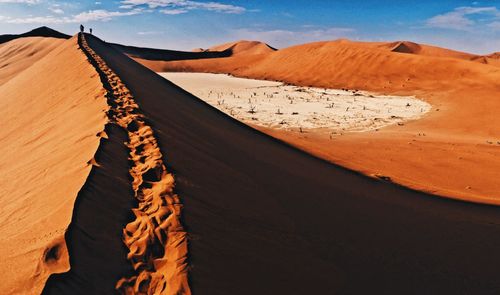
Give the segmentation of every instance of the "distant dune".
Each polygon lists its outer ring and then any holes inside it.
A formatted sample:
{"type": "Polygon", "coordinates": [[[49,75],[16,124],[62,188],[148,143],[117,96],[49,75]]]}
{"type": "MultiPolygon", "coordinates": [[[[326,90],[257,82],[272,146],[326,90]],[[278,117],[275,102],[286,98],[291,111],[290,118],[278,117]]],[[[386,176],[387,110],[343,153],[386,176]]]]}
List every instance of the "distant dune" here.
{"type": "Polygon", "coordinates": [[[111,44],[114,48],[131,57],[144,60],[166,61],[181,60],[192,60],[210,58],[214,58],[227,57],[231,56],[231,51],[204,51],[204,50],[191,52],[159,49],[145,48],[131,46],[127,46],[118,44],[111,44]]]}
{"type": "Polygon", "coordinates": [[[500,106],[495,98],[500,86],[500,68],[491,65],[499,61],[492,56],[481,62],[472,61],[474,55],[432,46],[408,42],[355,42],[343,39],[329,42],[318,42],[295,46],[263,54],[243,54],[227,58],[174,61],[166,62],[137,60],[155,71],[228,73],[240,77],[281,81],[296,85],[367,90],[386,94],[415,95],[434,105],[434,110],[425,118],[399,127],[386,129],[376,135],[370,134],[346,136],[333,141],[327,137],[311,134],[304,136],[272,130],[262,130],[322,157],[370,175],[389,175],[395,181],[411,187],[451,197],[494,203],[500,202],[500,184],[495,180],[498,176],[497,170],[500,164],[496,150],[490,150],[500,142],[498,126],[500,119],[493,110],[500,106]],[[354,148],[362,143],[366,143],[366,149],[354,148]],[[470,155],[470,160],[464,161],[464,154],[470,155]],[[455,147],[450,153],[450,145],[455,147]]]}
{"type": "Polygon", "coordinates": [[[256,41],[238,41],[215,46],[208,49],[197,48],[189,52],[158,49],[144,48],[135,47],[116,44],[110,44],[115,48],[140,62],[157,71],[161,71],[167,61],[190,60],[214,59],[237,56],[259,55],[273,52],[277,50],[264,43],[256,41]]]}
{"type": "MultiPolygon", "coordinates": [[[[275,51],[269,51],[257,57],[247,54],[224,59],[171,61],[167,64],[159,60],[156,66],[152,60],[147,63],[158,71],[226,72],[241,76],[277,80],[303,85],[347,87],[368,87],[381,89],[408,86],[414,79],[429,80],[434,84],[436,77],[441,77],[450,82],[455,81],[456,77],[468,72],[470,67],[472,71],[482,68],[469,63],[462,63],[458,61],[438,59],[443,57],[457,59],[468,59],[473,56],[468,54],[440,48],[408,42],[384,43],[354,42],[345,40],[327,42],[319,42],[295,46],[275,51]],[[448,63],[452,67],[450,75],[443,73],[448,73],[448,63]],[[392,80],[392,85],[386,85],[388,80],[392,80]],[[412,66],[404,66],[407,62],[412,66]],[[412,53],[403,55],[398,53],[412,53]]],[[[439,83],[444,82],[442,78],[439,83]]]]}
{"type": "Polygon", "coordinates": [[[250,41],[242,40],[240,41],[232,42],[219,45],[209,48],[208,51],[231,51],[231,56],[235,56],[244,54],[246,55],[257,54],[261,54],[268,53],[276,51],[276,49],[262,42],[256,41],[250,41]]]}
{"type": "Polygon", "coordinates": [[[69,39],[71,36],[62,33],[47,27],[43,26],[22,34],[12,34],[0,35],[0,44],[16,39],[20,38],[29,37],[49,37],[63,39],[69,39]]]}
{"type": "Polygon", "coordinates": [[[414,43],[409,41],[399,41],[391,43],[384,44],[380,47],[385,47],[389,49],[393,52],[413,54],[426,56],[441,57],[454,58],[470,60],[478,55],[476,55],[457,51],[434,46],[414,43]]]}

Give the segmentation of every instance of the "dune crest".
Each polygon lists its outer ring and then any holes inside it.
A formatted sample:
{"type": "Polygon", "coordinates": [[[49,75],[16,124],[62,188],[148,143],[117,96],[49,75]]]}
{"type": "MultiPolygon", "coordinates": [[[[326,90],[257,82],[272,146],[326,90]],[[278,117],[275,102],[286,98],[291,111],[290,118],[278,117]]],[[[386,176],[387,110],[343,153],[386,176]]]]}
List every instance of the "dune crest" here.
{"type": "Polygon", "coordinates": [[[276,49],[272,47],[265,43],[258,41],[253,41],[241,40],[239,41],[231,42],[219,45],[213,46],[206,51],[217,52],[230,51],[232,56],[244,54],[261,54],[270,53],[276,51],[276,49]]]}
{"type": "Polygon", "coordinates": [[[404,41],[400,41],[402,42],[396,42],[391,50],[392,52],[407,53],[418,54],[422,49],[420,45],[412,42],[404,41]]]}
{"type": "Polygon", "coordinates": [[[117,284],[117,289],[127,294],[190,294],[187,276],[187,244],[186,233],[182,226],[180,219],[182,206],[178,197],[174,192],[174,176],[167,171],[162,159],[162,155],[152,129],[147,123],[132,95],[121,80],[87,44],[84,35],[80,34],[80,40],[82,47],[99,72],[103,73],[107,83],[111,89],[108,96],[111,108],[108,114],[113,122],[127,130],[129,139],[127,145],[130,150],[130,159],[133,163],[129,173],[133,177],[132,185],[135,195],[139,202],[139,207],[133,210],[136,220],[128,224],[124,230],[124,242],[130,251],[128,257],[137,273],[136,276],[121,279],[117,284]]]}
{"type": "Polygon", "coordinates": [[[52,29],[45,26],[41,27],[37,28],[25,33],[21,34],[10,34],[0,35],[0,44],[16,39],[20,38],[31,37],[48,37],[62,39],[68,39],[72,37],[52,29]]]}

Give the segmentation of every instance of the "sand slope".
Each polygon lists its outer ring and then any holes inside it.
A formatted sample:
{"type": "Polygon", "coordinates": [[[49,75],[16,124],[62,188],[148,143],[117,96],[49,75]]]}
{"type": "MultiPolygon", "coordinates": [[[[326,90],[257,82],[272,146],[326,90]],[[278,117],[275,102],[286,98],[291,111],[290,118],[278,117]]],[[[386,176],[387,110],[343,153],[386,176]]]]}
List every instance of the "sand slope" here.
{"type": "Polygon", "coordinates": [[[129,294],[189,294],[189,287],[187,281],[187,238],[180,222],[182,206],[177,195],[173,192],[175,183],[172,173],[167,171],[157,142],[156,131],[152,129],[149,121],[134,100],[134,96],[120,79],[82,38],[79,43],[82,49],[98,73],[107,92],[106,96],[109,107],[107,114],[109,120],[97,154],[94,160],[94,168],[78,196],[72,221],[66,237],[72,267],[69,272],[51,276],[44,289],[44,294],[112,294],[117,292],[129,294]]]}
{"type": "Polygon", "coordinates": [[[399,183],[438,194],[470,200],[492,203],[500,203],[498,166],[499,118],[494,110],[498,109],[500,102],[495,98],[500,88],[500,68],[468,60],[462,53],[408,42],[384,43],[355,42],[344,40],[329,42],[319,42],[290,47],[265,55],[253,55],[192,61],[178,61],[144,64],[154,70],[227,73],[242,77],[282,81],[298,85],[334,88],[343,88],[367,90],[384,94],[415,95],[433,105],[433,110],[424,119],[393,128],[385,129],[378,133],[343,137],[329,141],[330,134],[318,135],[301,135],[263,130],[324,158],[371,175],[379,174],[388,176],[399,183]],[[412,54],[390,51],[410,51],[412,54]],[[366,148],[359,150],[360,144],[366,148]],[[360,152],[353,156],[353,151],[360,152]]]}
{"type": "MultiPolygon", "coordinates": [[[[497,277],[497,267],[500,257],[495,250],[500,242],[498,236],[499,208],[440,199],[365,177],[317,159],[266,136],[228,117],[127,58],[93,37],[89,37],[90,47],[104,60],[131,92],[144,115],[153,127],[167,168],[173,171],[176,181],[175,191],[182,196],[184,206],[183,215],[189,237],[190,286],[194,293],[213,294],[304,294],[319,293],[358,294],[376,291],[385,294],[407,294],[464,293],[496,294],[500,289],[497,277]]],[[[93,255],[100,255],[98,246],[73,255],[73,265],[85,265],[93,255]]]]}
{"type": "Polygon", "coordinates": [[[269,53],[277,50],[267,44],[257,41],[253,41],[241,40],[239,41],[231,42],[211,47],[207,51],[231,51],[231,56],[241,55],[243,54],[247,55],[256,54],[260,54],[269,53]]]}
{"type": "Polygon", "coordinates": [[[440,88],[442,83],[454,83],[458,80],[472,79],[476,76],[486,76],[493,72],[498,73],[498,69],[486,67],[469,62],[450,58],[438,58],[431,56],[422,56],[411,54],[403,54],[361,43],[340,40],[339,41],[311,43],[287,48],[265,55],[261,55],[256,58],[249,56],[218,59],[207,59],[192,61],[173,61],[164,65],[167,71],[218,72],[226,72],[256,78],[265,78],[303,85],[310,85],[322,87],[340,87],[359,88],[386,91],[403,90],[414,85],[419,88],[426,87],[440,88]]]}
{"type": "Polygon", "coordinates": [[[118,44],[111,44],[114,48],[120,51],[133,58],[145,60],[163,61],[180,60],[205,59],[203,58],[215,58],[226,57],[231,56],[231,50],[221,51],[206,51],[190,52],[170,50],[161,49],[145,48],[131,46],[127,46],[118,44]]]}
{"type": "Polygon", "coordinates": [[[31,66],[36,62],[41,59],[55,48],[62,44],[65,40],[63,39],[39,37],[27,37],[14,40],[0,45],[0,85],[4,84],[18,74],[31,66]]]}
{"type": "MultiPolygon", "coordinates": [[[[47,278],[51,273],[67,271],[69,267],[66,246],[63,238],[72,216],[75,199],[92,167],[88,163],[98,148],[99,138],[95,135],[104,128],[106,106],[98,77],[79,50],[75,39],[64,42],[42,59],[0,87],[0,145],[2,149],[0,156],[0,228],[0,267],[3,271],[3,282],[0,288],[1,294],[39,294],[47,278]]],[[[53,40],[42,40],[34,39],[34,44],[53,42],[53,40]]]]}
{"type": "MultiPolygon", "coordinates": [[[[68,41],[0,87],[1,131],[0,178],[0,269],[5,270],[2,294],[39,294],[47,277],[54,272],[43,289],[44,294],[112,294],[120,278],[150,278],[151,262],[168,280],[153,280],[160,288],[172,285],[187,287],[169,276],[189,270],[189,286],[193,293],[212,294],[364,294],[376,291],[385,294],[498,294],[500,287],[498,280],[500,212],[498,207],[441,199],[358,174],[316,158],[261,133],[221,113],[92,36],[87,35],[89,46],[96,54],[100,77],[73,39],[68,41]],[[175,257],[185,258],[184,239],[188,241],[188,267],[175,257]],[[168,197],[161,201],[149,203],[157,194],[168,197]],[[107,94],[100,78],[111,86],[112,92],[107,94]],[[176,193],[183,197],[182,217],[176,193]],[[176,214],[163,214],[163,205],[176,214]],[[185,226],[188,237],[179,225],[179,219],[185,226]],[[108,124],[111,117],[119,124],[108,124]]],[[[497,72],[491,67],[455,59],[447,66],[462,84],[461,88],[446,88],[452,81],[442,78],[442,90],[437,92],[421,68],[410,91],[418,91],[441,109],[428,118],[399,130],[389,129],[372,139],[381,143],[359,148],[361,140],[348,137],[335,143],[345,151],[357,147],[359,158],[380,156],[390,139],[393,149],[402,148],[412,133],[425,128],[428,138],[418,144],[434,141],[440,149],[452,136],[458,136],[467,148],[477,148],[476,140],[496,133],[497,119],[484,110],[496,107],[496,100],[488,98],[497,87],[497,72]],[[466,116],[483,111],[479,121],[465,121],[466,116]],[[462,62],[474,64],[467,73],[462,62]],[[446,114],[451,109],[457,118],[446,114]],[[494,123],[484,128],[487,119],[494,123]]],[[[408,62],[424,62],[420,56],[396,53],[408,62]]],[[[372,61],[378,65],[391,58],[382,55],[372,61]]],[[[400,86],[385,91],[397,93],[408,92],[400,86]]],[[[387,75],[397,69],[389,67],[387,75]]],[[[364,83],[360,78],[352,83],[364,83]]],[[[343,65],[354,61],[345,59],[343,65]]]]}

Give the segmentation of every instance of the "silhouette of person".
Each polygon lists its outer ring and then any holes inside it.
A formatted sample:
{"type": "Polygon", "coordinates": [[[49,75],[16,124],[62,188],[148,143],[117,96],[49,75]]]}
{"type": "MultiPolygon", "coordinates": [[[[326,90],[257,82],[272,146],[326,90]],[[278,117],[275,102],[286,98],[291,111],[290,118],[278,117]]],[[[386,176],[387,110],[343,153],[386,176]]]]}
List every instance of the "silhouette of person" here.
{"type": "Polygon", "coordinates": [[[80,28],[80,32],[84,33],[82,32],[84,32],[84,27],[81,23],[80,28]]]}
{"type": "Polygon", "coordinates": [[[90,30],[89,29],[91,36],[93,31],[91,27],[90,30]]]}

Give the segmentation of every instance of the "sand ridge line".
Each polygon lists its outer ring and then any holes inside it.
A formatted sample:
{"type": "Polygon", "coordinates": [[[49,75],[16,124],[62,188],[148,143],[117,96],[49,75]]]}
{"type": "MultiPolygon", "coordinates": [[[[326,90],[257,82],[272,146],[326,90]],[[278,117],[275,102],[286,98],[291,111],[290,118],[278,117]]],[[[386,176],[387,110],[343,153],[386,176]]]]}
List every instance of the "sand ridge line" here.
{"type": "Polygon", "coordinates": [[[152,128],[147,123],[131,93],[120,79],[107,65],[104,60],[91,49],[86,40],[84,34],[79,34],[81,46],[91,62],[102,75],[103,83],[108,84],[108,103],[110,107],[108,116],[112,124],[116,124],[124,129],[128,134],[129,139],[126,145],[130,152],[131,167],[129,171],[132,178],[132,188],[139,203],[138,207],[132,210],[136,218],[133,222],[129,223],[124,230],[124,242],[130,251],[127,256],[138,275],[118,280],[116,289],[125,294],[190,294],[187,257],[188,251],[186,233],[180,221],[182,206],[179,198],[174,192],[175,181],[172,174],[168,172],[163,162],[161,153],[152,128]]]}

